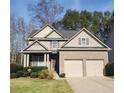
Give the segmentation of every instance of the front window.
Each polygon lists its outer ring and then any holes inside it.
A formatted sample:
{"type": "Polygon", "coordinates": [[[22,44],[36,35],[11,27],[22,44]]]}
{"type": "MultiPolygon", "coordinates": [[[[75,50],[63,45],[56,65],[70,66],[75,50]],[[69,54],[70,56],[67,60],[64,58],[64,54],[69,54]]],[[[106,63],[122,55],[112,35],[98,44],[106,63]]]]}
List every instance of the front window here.
{"type": "Polygon", "coordinates": [[[33,55],[30,57],[31,65],[32,66],[40,66],[44,65],[44,56],[40,55],[33,55]]]}
{"type": "Polygon", "coordinates": [[[52,48],[58,48],[58,41],[52,41],[51,44],[52,48]]]}

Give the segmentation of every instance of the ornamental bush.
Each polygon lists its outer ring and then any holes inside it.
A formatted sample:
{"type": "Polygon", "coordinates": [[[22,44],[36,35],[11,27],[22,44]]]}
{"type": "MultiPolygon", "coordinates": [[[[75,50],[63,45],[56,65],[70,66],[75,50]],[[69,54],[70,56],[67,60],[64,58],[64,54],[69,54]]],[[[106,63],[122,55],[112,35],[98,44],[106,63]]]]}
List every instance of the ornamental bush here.
{"type": "Polygon", "coordinates": [[[30,77],[33,78],[37,78],[38,77],[38,73],[36,72],[31,72],[30,77]]]}
{"type": "Polygon", "coordinates": [[[31,72],[37,72],[42,70],[49,69],[45,66],[32,66],[28,67],[24,67],[24,69],[23,70],[27,72],[30,68],[31,70],[31,72]]]}
{"type": "Polygon", "coordinates": [[[38,75],[40,79],[44,79],[47,78],[47,77],[49,73],[50,72],[46,69],[47,70],[43,70],[39,71],[38,75]]]}
{"type": "Polygon", "coordinates": [[[51,73],[49,73],[47,77],[47,79],[53,79],[54,77],[55,76],[51,73]]]}
{"type": "Polygon", "coordinates": [[[23,77],[27,77],[31,75],[30,74],[29,72],[23,72],[23,77]]]}
{"type": "Polygon", "coordinates": [[[20,71],[22,70],[16,72],[16,73],[18,77],[22,77],[24,72],[25,71],[20,71]]]}
{"type": "Polygon", "coordinates": [[[41,79],[45,79],[46,78],[44,74],[42,72],[38,74],[38,77],[41,79]]]}
{"type": "Polygon", "coordinates": [[[109,63],[105,66],[105,70],[106,76],[113,76],[114,74],[114,63],[109,63]]]}
{"type": "Polygon", "coordinates": [[[10,64],[10,73],[15,73],[20,70],[23,70],[23,66],[18,64],[10,64]]]}
{"type": "Polygon", "coordinates": [[[65,73],[61,73],[59,76],[63,78],[65,77],[65,73]]]}
{"type": "Polygon", "coordinates": [[[15,73],[11,73],[10,76],[11,79],[16,78],[18,78],[17,74],[15,73]]]}
{"type": "Polygon", "coordinates": [[[52,72],[50,72],[46,69],[47,70],[43,70],[38,73],[38,77],[41,79],[53,79],[54,75],[53,76],[52,72]]]}

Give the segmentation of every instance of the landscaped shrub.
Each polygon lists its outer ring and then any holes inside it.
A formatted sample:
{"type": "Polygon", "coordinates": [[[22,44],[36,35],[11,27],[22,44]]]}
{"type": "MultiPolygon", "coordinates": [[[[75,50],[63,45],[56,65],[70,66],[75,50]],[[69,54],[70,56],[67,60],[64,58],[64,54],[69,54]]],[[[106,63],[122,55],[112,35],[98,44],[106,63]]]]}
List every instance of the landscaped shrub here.
{"type": "Polygon", "coordinates": [[[30,75],[31,78],[37,78],[38,77],[38,73],[36,72],[32,72],[30,75]]]}
{"type": "Polygon", "coordinates": [[[24,67],[24,71],[28,71],[28,69],[31,69],[31,72],[37,72],[42,70],[49,69],[45,66],[31,66],[29,67],[24,67]]]}
{"type": "Polygon", "coordinates": [[[43,73],[45,77],[45,78],[49,75],[49,71],[47,70],[42,70],[41,73],[43,73]]]}
{"type": "Polygon", "coordinates": [[[23,74],[23,78],[24,77],[30,76],[30,73],[28,72],[24,72],[23,74]]]}
{"type": "Polygon", "coordinates": [[[23,65],[17,64],[17,71],[22,70],[23,70],[23,65]]]}
{"type": "Polygon", "coordinates": [[[42,72],[38,74],[38,77],[41,79],[45,79],[46,78],[44,74],[42,72]]]}
{"type": "Polygon", "coordinates": [[[53,76],[52,72],[50,72],[47,70],[43,70],[38,73],[38,77],[41,79],[53,79],[54,76],[53,76]]]}
{"type": "Polygon", "coordinates": [[[47,79],[53,79],[54,77],[55,76],[51,73],[49,73],[47,77],[47,79]]]}
{"type": "Polygon", "coordinates": [[[17,74],[15,73],[11,73],[10,76],[11,80],[13,78],[18,78],[17,74]]]}
{"type": "Polygon", "coordinates": [[[47,70],[42,70],[38,72],[39,78],[42,79],[48,78],[47,77],[49,73],[50,72],[46,69],[47,70]]]}
{"type": "Polygon", "coordinates": [[[109,63],[105,66],[105,70],[106,76],[113,76],[114,74],[114,63],[109,63]]]}
{"type": "Polygon", "coordinates": [[[18,64],[10,64],[10,73],[15,73],[20,70],[23,70],[23,66],[18,64]]]}
{"type": "Polygon", "coordinates": [[[25,71],[17,71],[16,73],[18,77],[22,77],[24,72],[25,71]]]}
{"type": "Polygon", "coordinates": [[[65,73],[61,73],[59,76],[63,78],[65,77],[65,73]]]}

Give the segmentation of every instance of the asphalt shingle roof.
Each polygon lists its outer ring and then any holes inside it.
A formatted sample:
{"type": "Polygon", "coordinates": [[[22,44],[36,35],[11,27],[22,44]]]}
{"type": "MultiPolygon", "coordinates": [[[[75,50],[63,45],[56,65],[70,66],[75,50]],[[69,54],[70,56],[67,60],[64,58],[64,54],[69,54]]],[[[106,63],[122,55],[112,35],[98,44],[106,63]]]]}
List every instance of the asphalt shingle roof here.
{"type": "Polygon", "coordinates": [[[77,33],[79,31],[71,30],[58,30],[58,31],[64,38],[69,39],[77,33]]]}

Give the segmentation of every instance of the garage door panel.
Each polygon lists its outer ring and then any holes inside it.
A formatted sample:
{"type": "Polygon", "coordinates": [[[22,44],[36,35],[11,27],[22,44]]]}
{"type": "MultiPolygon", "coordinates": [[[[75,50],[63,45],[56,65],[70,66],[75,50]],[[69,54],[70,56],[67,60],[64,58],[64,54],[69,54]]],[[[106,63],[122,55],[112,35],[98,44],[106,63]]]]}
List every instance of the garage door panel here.
{"type": "Polygon", "coordinates": [[[103,60],[87,60],[86,63],[86,72],[87,76],[103,76],[103,72],[104,66],[103,68],[104,64],[103,66],[103,60]]]}
{"type": "Polygon", "coordinates": [[[64,63],[64,70],[67,78],[68,77],[82,77],[83,75],[83,67],[82,60],[65,60],[64,63]]]}

